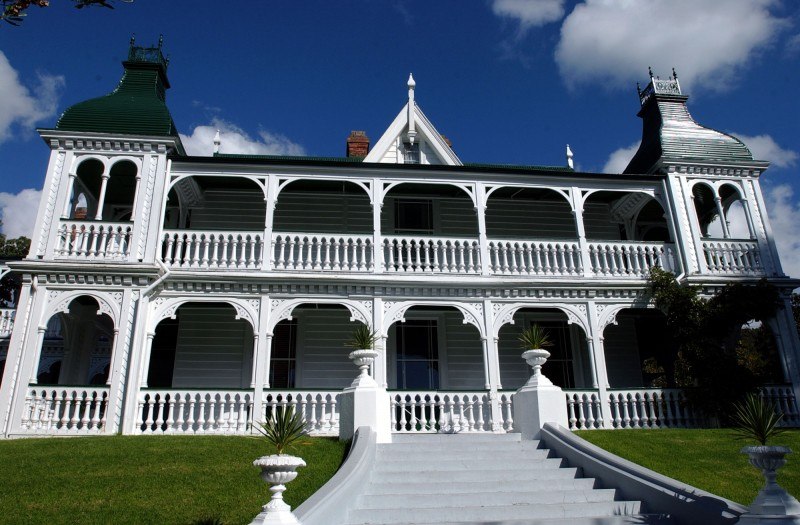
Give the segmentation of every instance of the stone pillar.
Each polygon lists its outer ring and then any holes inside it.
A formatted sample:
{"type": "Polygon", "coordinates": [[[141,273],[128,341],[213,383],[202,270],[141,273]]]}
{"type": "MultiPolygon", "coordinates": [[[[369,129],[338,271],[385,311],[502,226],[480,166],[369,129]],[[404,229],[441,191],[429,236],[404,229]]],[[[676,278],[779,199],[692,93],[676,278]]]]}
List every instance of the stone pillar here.
{"type": "Polygon", "coordinates": [[[391,443],[390,400],[389,395],[385,388],[379,385],[368,373],[367,369],[371,363],[365,365],[362,361],[359,365],[361,369],[361,373],[349,387],[345,388],[340,396],[339,406],[340,412],[340,424],[339,437],[340,441],[346,441],[352,439],[358,427],[367,426],[377,433],[377,443],[391,443]]]}
{"type": "Polygon", "coordinates": [[[529,350],[522,354],[534,371],[528,382],[515,393],[513,405],[514,423],[514,431],[522,434],[522,439],[538,439],[545,423],[551,423],[558,424],[566,428],[568,424],[568,420],[565,395],[561,388],[552,384],[552,382],[541,373],[541,368],[550,354],[543,350],[529,350]]]}

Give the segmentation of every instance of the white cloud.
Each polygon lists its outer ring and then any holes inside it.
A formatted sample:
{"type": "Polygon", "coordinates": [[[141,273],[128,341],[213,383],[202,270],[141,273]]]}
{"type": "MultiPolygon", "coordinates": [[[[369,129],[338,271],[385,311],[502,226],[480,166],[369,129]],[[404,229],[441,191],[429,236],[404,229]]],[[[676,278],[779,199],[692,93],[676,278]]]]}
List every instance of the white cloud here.
{"type": "Polygon", "coordinates": [[[770,43],[790,23],[771,14],[770,8],[778,4],[779,0],[656,0],[643,1],[622,0],[584,0],[564,20],[555,55],[562,77],[568,85],[602,82],[614,86],[629,86],[646,75],[647,67],[652,65],[656,74],[666,77],[675,66],[684,89],[695,84],[723,90],[757,51],[770,43]]]}
{"type": "Polygon", "coordinates": [[[12,129],[16,124],[26,131],[32,129],[37,123],[54,115],[57,108],[60,90],[64,84],[64,77],[38,73],[38,83],[33,89],[33,95],[30,89],[21,83],[18,73],[11,65],[4,53],[0,51],[0,106],[0,144],[12,137],[12,129]]]}
{"type": "Polygon", "coordinates": [[[766,134],[751,136],[735,133],[731,133],[745,143],[751,151],[755,159],[769,161],[772,166],[780,168],[788,168],[794,166],[800,157],[796,151],[780,147],[771,136],[766,134]]]}
{"type": "Polygon", "coordinates": [[[765,195],[766,204],[784,273],[793,277],[800,277],[800,237],[797,230],[800,223],[800,204],[792,200],[793,190],[787,183],[770,188],[765,195]]]}
{"type": "Polygon", "coordinates": [[[263,130],[258,132],[258,137],[254,138],[236,125],[215,117],[209,125],[196,126],[191,135],[181,134],[181,140],[189,155],[206,156],[212,155],[214,146],[213,141],[216,131],[220,130],[220,153],[264,155],[304,155],[305,151],[303,147],[282,135],[263,130]]]}
{"type": "Polygon", "coordinates": [[[39,206],[41,191],[33,189],[25,189],[16,194],[4,192],[0,192],[0,218],[2,221],[2,232],[9,238],[14,238],[22,236],[31,238],[39,206]]]}
{"type": "Polygon", "coordinates": [[[522,30],[560,20],[564,14],[564,0],[492,0],[492,10],[495,15],[508,18],[514,19],[518,21],[522,30]]]}
{"type": "Polygon", "coordinates": [[[628,147],[618,149],[611,153],[602,170],[603,173],[622,173],[640,146],[639,140],[628,147]]]}

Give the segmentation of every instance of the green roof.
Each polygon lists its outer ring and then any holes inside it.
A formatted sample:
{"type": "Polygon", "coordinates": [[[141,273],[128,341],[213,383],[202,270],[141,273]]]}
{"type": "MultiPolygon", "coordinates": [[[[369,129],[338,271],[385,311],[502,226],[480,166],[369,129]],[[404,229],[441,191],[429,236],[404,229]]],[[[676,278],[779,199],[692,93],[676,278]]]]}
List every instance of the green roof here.
{"type": "Polygon", "coordinates": [[[165,93],[169,86],[166,74],[167,62],[164,58],[159,43],[159,48],[146,48],[130,46],[128,61],[123,62],[124,74],[117,88],[110,94],[78,103],[70,107],[61,115],[56,126],[57,130],[159,136],[178,136],[178,132],[165,102],[165,93]]]}

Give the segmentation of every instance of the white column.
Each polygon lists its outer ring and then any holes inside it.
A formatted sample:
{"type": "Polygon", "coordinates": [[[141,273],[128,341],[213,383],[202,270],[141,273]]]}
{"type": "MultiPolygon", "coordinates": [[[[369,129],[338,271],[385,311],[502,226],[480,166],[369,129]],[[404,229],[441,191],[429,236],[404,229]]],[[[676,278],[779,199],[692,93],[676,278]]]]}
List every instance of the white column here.
{"type": "Polygon", "coordinates": [[[583,218],[583,213],[584,201],[581,188],[573,186],[571,189],[571,201],[572,213],[574,217],[577,231],[582,263],[583,276],[588,277],[594,275],[588,244],[586,237],[585,226],[583,218]]]}
{"type": "Polygon", "coordinates": [[[684,195],[684,203],[686,210],[689,223],[689,232],[681,232],[680,240],[682,247],[682,251],[687,254],[690,254],[689,244],[693,243],[695,249],[696,257],[694,264],[689,265],[693,271],[696,263],[697,273],[707,273],[708,269],[705,256],[701,234],[701,230],[694,201],[694,196],[685,177],[680,176],[676,176],[679,182],[681,190],[684,195]],[[688,237],[684,234],[689,233],[688,237]]]}
{"type": "Polygon", "coordinates": [[[487,201],[485,185],[482,183],[476,183],[476,189],[475,196],[477,204],[475,207],[478,221],[480,257],[481,257],[481,275],[490,275],[490,265],[488,239],[485,214],[488,200],[487,201]]]}
{"type": "Polygon", "coordinates": [[[94,219],[97,220],[102,220],[103,210],[106,194],[107,186],[110,176],[105,170],[102,175],[100,192],[97,207],[96,213],[94,219]]]}
{"type": "Polygon", "coordinates": [[[727,218],[722,205],[721,199],[719,196],[715,196],[714,200],[718,215],[720,219],[720,223],[723,231],[723,237],[729,240],[730,235],[728,223],[727,218]]]}
{"type": "Polygon", "coordinates": [[[388,384],[388,366],[387,343],[388,337],[383,333],[384,329],[383,324],[383,298],[373,298],[373,310],[372,329],[376,336],[375,349],[380,353],[373,365],[373,377],[382,388],[387,388],[388,384]]]}
{"type": "Polygon", "coordinates": [[[797,405],[800,409],[800,343],[791,305],[791,300],[787,298],[783,302],[783,307],[777,311],[775,317],[770,323],[774,333],[786,380],[790,381],[797,405]]]}
{"type": "Polygon", "coordinates": [[[127,365],[127,379],[123,388],[124,392],[123,412],[120,422],[120,428],[123,434],[132,434],[138,432],[138,404],[139,394],[142,383],[142,376],[146,377],[149,360],[149,352],[145,361],[145,347],[150,339],[147,334],[149,318],[151,314],[149,304],[149,297],[143,294],[139,298],[136,310],[136,315],[130,319],[135,323],[133,327],[133,335],[127,365]]]}
{"type": "Polygon", "coordinates": [[[264,393],[264,388],[268,388],[270,358],[273,334],[269,327],[271,310],[271,303],[268,295],[262,295],[260,305],[258,325],[254,334],[254,345],[253,374],[251,387],[253,391],[253,405],[251,418],[254,426],[262,420],[264,393]]]}
{"type": "Polygon", "coordinates": [[[135,221],[137,214],[137,209],[138,203],[140,198],[139,193],[141,182],[141,173],[137,172],[135,179],[134,200],[133,199],[132,210],[130,220],[131,222],[135,221]]]}
{"type": "Polygon", "coordinates": [[[62,214],[62,219],[68,219],[70,215],[73,203],[72,195],[74,187],[75,180],[77,176],[74,172],[70,172],[68,176],[69,177],[67,186],[65,203],[64,208],[62,214]]]}
{"type": "Polygon", "coordinates": [[[601,401],[601,406],[604,428],[611,428],[610,416],[611,412],[608,402],[608,391],[610,387],[604,350],[603,330],[600,326],[598,314],[595,301],[588,301],[587,306],[587,314],[589,322],[589,334],[587,334],[587,342],[589,346],[589,351],[592,357],[593,365],[593,382],[598,390],[598,395],[601,401]]]}
{"type": "Polygon", "coordinates": [[[153,339],[154,341],[155,332],[148,332],[146,335],[147,337],[142,358],[140,372],[141,374],[140,379],[142,388],[147,388],[148,386],[147,382],[148,378],[152,347],[153,339]]]}
{"type": "Polygon", "coordinates": [[[784,276],[778,253],[766,206],[760,186],[759,180],[754,178],[745,180],[745,194],[752,206],[748,206],[748,214],[756,225],[760,225],[760,228],[754,227],[755,238],[758,240],[765,271],[768,275],[784,276]]]}
{"type": "Polygon", "coordinates": [[[29,335],[28,328],[31,324],[31,317],[38,299],[37,295],[44,295],[37,292],[29,282],[21,288],[15,321],[7,352],[6,363],[0,388],[0,434],[7,437],[11,429],[10,420],[14,405],[19,398],[25,399],[27,384],[19,380],[23,377],[27,377],[27,373],[22,371],[22,365],[26,347],[25,342],[29,335]]]}
{"type": "Polygon", "coordinates": [[[267,194],[265,198],[266,206],[266,211],[264,233],[264,253],[262,263],[262,267],[264,271],[270,271],[273,267],[274,248],[273,243],[274,221],[274,212],[277,200],[278,182],[277,177],[270,175],[267,180],[267,194]]]}
{"type": "Polygon", "coordinates": [[[104,432],[108,434],[116,434],[120,429],[124,404],[124,394],[129,358],[131,352],[129,336],[135,327],[130,325],[135,323],[136,313],[136,301],[132,290],[128,288],[123,291],[123,299],[119,323],[115,330],[109,375],[108,379],[109,391],[106,425],[104,432]]]}
{"type": "MultiPolygon", "coordinates": [[[[372,179],[371,194],[373,221],[373,273],[382,273],[384,265],[384,253],[381,226],[381,217],[383,205],[383,180],[376,178],[372,179]]],[[[373,330],[377,329],[373,323],[373,330]]]]}
{"type": "Polygon", "coordinates": [[[38,384],[38,365],[41,357],[41,353],[46,329],[46,325],[41,325],[37,327],[37,333],[33,350],[33,366],[31,369],[31,373],[29,381],[29,384],[38,384]]]}

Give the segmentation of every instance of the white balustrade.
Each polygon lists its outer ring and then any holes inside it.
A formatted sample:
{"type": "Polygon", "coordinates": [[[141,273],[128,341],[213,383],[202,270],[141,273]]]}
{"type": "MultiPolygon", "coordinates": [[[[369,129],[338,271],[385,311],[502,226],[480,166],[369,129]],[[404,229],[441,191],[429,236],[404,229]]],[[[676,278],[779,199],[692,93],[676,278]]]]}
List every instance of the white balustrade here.
{"type": "Polygon", "coordinates": [[[274,391],[264,390],[264,410],[260,421],[265,421],[279,409],[284,410],[288,407],[303,416],[306,422],[306,429],[310,435],[319,436],[339,436],[339,415],[338,411],[339,391],[274,391]]]}
{"type": "MultiPolygon", "coordinates": [[[[491,403],[488,392],[391,392],[390,397],[390,412],[392,433],[428,433],[493,432],[491,403]]],[[[502,412],[505,421],[500,422],[502,427],[507,430],[514,424],[509,415],[512,413],[510,395],[506,393],[507,397],[505,407],[509,416],[506,420],[506,412],[502,412]]]]}
{"type": "Polygon", "coordinates": [[[477,274],[481,273],[480,247],[477,239],[465,239],[395,236],[385,236],[383,240],[382,263],[384,271],[402,273],[446,273],[477,274]]]}
{"type": "Polygon", "coordinates": [[[770,385],[761,387],[759,391],[760,396],[772,403],[776,410],[783,414],[783,418],[781,422],[781,426],[792,427],[800,427],[800,412],[795,397],[793,389],[791,385],[770,385]]]}
{"type": "Polygon", "coordinates": [[[603,427],[603,419],[602,402],[597,391],[581,391],[569,390],[565,391],[567,406],[569,428],[572,430],[578,430],[597,429],[603,427]]]}
{"type": "Polygon", "coordinates": [[[161,259],[169,268],[196,269],[258,269],[262,266],[264,245],[263,232],[210,231],[166,230],[163,235],[161,247],[161,259]]]}
{"type": "Polygon", "coordinates": [[[137,419],[138,424],[137,429],[141,434],[236,434],[251,433],[252,391],[206,391],[171,389],[167,390],[146,389],[139,392],[137,419]]]}
{"type": "Polygon", "coordinates": [[[276,270],[307,270],[361,272],[369,272],[373,270],[374,258],[372,243],[372,237],[368,235],[345,235],[302,233],[274,233],[272,243],[271,256],[272,268],[276,270]]]}
{"type": "Polygon", "coordinates": [[[0,338],[10,337],[12,330],[13,330],[15,314],[16,310],[12,308],[2,308],[0,311],[0,338]]]}
{"type": "Polygon", "coordinates": [[[756,241],[703,241],[703,251],[707,267],[709,272],[715,274],[737,275],[742,274],[764,274],[764,269],[762,265],[760,250],[756,241]]]}
{"type": "Polygon", "coordinates": [[[535,275],[539,276],[556,275],[579,275],[583,269],[578,241],[540,240],[488,240],[489,269],[492,274],[513,275],[535,275]]]}
{"type": "Polygon", "coordinates": [[[84,221],[63,221],[59,227],[59,233],[55,250],[55,256],[59,258],[65,258],[87,260],[122,260],[127,258],[130,252],[130,244],[133,230],[132,223],[115,223],[84,221]]]}
{"type": "Polygon", "coordinates": [[[35,434],[92,434],[101,433],[105,427],[108,407],[108,387],[37,386],[33,385],[28,388],[21,423],[21,432],[35,434]]]}
{"type": "Polygon", "coordinates": [[[500,407],[500,411],[502,419],[502,428],[507,432],[513,432],[513,392],[505,392],[499,394],[500,407]]]}
{"type": "Polygon", "coordinates": [[[616,390],[608,392],[608,417],[610,425],[614,428],[654,428],[677,427],[693,427],[701,425],[703,421],[699,414],[688,403],[683,391],[679,389],[632,389],[630,390],[616,390]]]}
{"type": "Polygon", "coordinates": [[[593,272],[598,275],[612,277],[648,277],[651,268],[658,267],[668,271],[675,270],[674,247],[669,243],[656,243],[634,242],[589,242],[589,249],[590,266],[593,272]]]}

